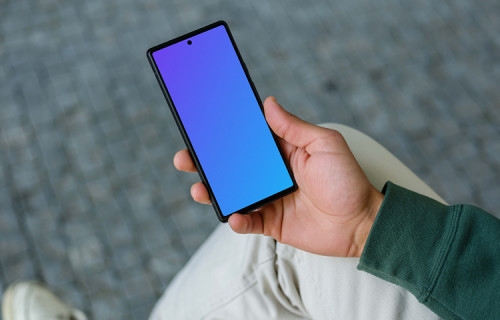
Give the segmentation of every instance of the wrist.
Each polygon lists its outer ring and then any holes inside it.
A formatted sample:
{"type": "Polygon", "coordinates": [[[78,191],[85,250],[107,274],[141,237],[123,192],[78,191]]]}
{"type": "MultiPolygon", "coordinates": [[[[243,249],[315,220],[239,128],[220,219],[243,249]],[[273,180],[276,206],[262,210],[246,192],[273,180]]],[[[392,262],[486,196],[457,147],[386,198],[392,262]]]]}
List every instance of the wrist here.
{"type": "Polygon", "coordinates": [[[364,213],[364,218],[358,226],[355,234],[354,241],[355,248],[354,253],[354,257],[361,257],[367,240],[372,227],[378,212],[384,199],[384,195],[379,191],[374,189],[364,213]]]}

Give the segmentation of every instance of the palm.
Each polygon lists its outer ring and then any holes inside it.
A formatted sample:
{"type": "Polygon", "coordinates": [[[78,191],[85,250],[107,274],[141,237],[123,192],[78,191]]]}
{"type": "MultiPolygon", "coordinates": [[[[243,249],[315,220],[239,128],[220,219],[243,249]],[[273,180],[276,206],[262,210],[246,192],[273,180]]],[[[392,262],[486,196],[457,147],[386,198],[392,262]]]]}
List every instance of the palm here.
{"type": "MultiPolygon", "coordinates": [[[[382,200],[382,195],[371,186],[339,132],[312,125],[299,119],[282,109],[273,98],[268,98],[264,103],[266,118],[271,128],[279,138],[287,159],[290,164],[299,188],[296,192],[269,204],[256,211],[246,215],[234,214],[230,216],[229,223],[233,230],[240,233],[257,233],[271,236],[277,240],[303,250],[318,254],[336,256],[359,256],[374,218],[382,200]]],[[[187,150],[181,150],[174,158],[174,164],[179,170],[191,172],[197,171],[187,150]]],[[[202,203],[210,203],[208,192],[205,186],[200,182],[192,185],[191,194],[195,200],[202,203]]]]}
{"type": "Polygon", "coordinates": [[[365,206],[370,197],[371,190],[370,186],[342,137],[336,132],[329,130],[324,135],[313,141],[305,147],[299,148],[282,141],[282,145],[294,173],[299,189],[294,193],[276,202],[262,208],[260,215],[263,221],[264,228],[263,233],[272,237],[279,241],[310,252],[327,255],[349,256],[354,254],[355,248],[352,241],[356,227],[364,218],[365,206]],[[360,190],[359,185],[366,186],[365,190],[360,190]]]}

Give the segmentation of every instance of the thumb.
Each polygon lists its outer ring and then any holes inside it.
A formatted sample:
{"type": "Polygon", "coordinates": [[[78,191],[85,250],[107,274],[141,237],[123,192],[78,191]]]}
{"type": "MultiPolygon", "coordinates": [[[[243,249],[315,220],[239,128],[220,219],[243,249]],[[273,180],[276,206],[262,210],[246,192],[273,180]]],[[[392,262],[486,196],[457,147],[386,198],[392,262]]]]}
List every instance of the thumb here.
{"type": "Polygon", "coordinates": [[[282,106],[278,104],[275,98],[271,96],[264,101],[264,111],[266,119],[270,127],[275,134],[287,142],[298,147],[305,147],[323,134],[325,129],[309,123],[286,111],[282,106]]]}

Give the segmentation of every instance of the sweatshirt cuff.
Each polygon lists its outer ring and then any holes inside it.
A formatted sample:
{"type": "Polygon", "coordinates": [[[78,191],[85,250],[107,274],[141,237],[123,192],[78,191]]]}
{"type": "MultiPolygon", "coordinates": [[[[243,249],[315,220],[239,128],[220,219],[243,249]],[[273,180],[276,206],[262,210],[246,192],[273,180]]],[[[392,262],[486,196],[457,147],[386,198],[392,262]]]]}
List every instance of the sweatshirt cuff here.
{"type": "Polygon", "coordinates": [[[455,208],[444,205],[432,199],[396,185],[388,181],[382,191],[385,196],[367,240],[358,268],[385,280],[403,287],[415,295],[419,301],[424,302],[429,296],[438,278],[445,259],[455,235],[460,214],[455,208]]]}

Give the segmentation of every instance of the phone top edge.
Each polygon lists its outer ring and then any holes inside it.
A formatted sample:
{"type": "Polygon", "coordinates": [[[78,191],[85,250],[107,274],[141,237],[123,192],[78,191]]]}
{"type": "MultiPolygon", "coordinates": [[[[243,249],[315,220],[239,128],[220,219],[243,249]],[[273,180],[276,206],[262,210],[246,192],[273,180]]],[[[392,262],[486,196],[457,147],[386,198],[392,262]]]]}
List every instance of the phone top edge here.
{"type": "Polygon", "coordinates": [[[226,21],[222,20],[217,21],[212,23],[185,34],[179,36],[170,40],[154,46],[150,48],[146,52],[148,59],[153,59],[153,53],[170,45],[177,43],[194,36],[201,33],[219,26],[223,26],[230,35],[229,27],[226,21]]]}

